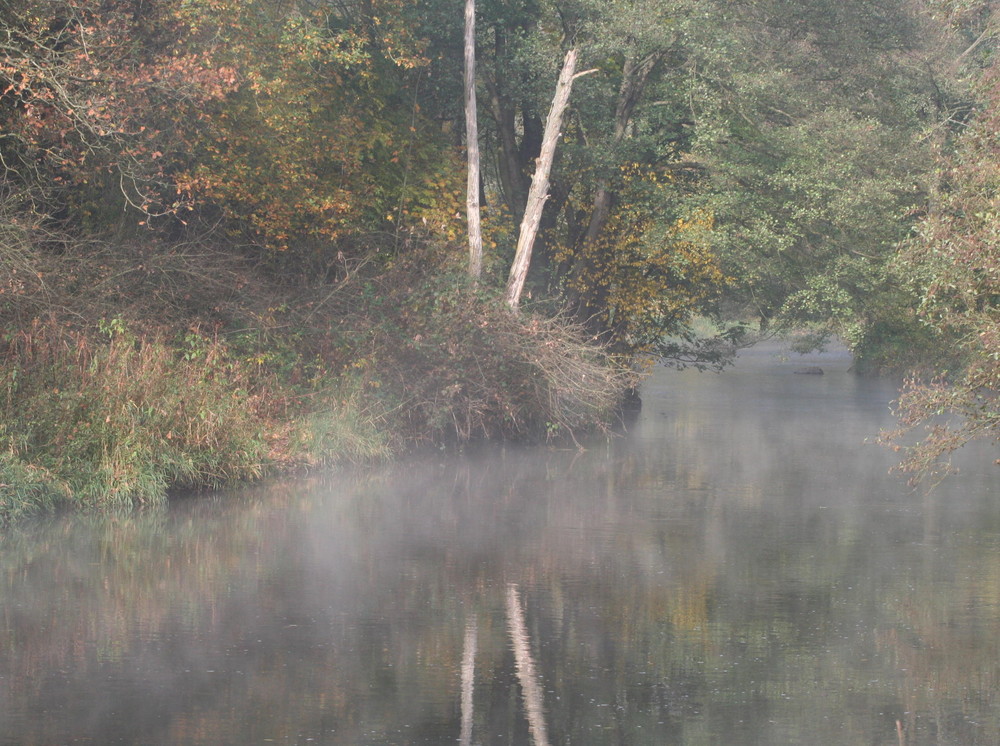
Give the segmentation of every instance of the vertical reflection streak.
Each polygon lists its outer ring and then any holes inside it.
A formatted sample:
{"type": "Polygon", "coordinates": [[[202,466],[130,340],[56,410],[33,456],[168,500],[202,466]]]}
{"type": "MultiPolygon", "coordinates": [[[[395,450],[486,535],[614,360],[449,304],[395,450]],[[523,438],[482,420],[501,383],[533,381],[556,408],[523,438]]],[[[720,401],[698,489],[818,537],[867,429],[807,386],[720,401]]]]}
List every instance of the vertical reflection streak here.
{"type": "Polygon", "coordinates": [[[475,665],[475,660],[477,649],[478,626],[477,618],[474,614],[466,624],[461,671],[461,723],[460,746],[471,746],[473,719],[473,700],[475,665]]]}
{"type": "Polygon", "coordinates": [[[516,666],[516,672],[522,692],[526,714],[533,743],[537,746],[549,746],[544,718],[543,695],[537,677],[530,647],[523,609],[519,598],[517,585],[513,583],[508,585],[507,604],[509,631],[511,637],[516,666]]]}

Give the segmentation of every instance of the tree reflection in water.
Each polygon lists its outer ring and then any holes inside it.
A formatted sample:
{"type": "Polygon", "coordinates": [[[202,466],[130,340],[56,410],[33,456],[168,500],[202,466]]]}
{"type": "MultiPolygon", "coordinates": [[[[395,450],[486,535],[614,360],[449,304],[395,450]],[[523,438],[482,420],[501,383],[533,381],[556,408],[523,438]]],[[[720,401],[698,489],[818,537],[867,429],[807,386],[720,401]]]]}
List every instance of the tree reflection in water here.
{"type": "Polygon", "coordinates": [[[539,683],[531,650],[530,643],[517,585],[511,582],[507,590],[507,610],[509,630],[516,663],[516,671],[524,702],[524,708],[529,725],[529,732],[535,746],[550,746],[545,725],[542,689],[539,683]]]}
{"type": "Polygon", "coordinates": [[[472,732],[474,713],[474,694],[475,662],[478,632],[478,625],[477,616],[473,614],[467,624],[464,637],[461,676],[461,725],[460,742],[461,746],[472,746],[472,732]]]}
{"type": "Polygon", "coordinates": [[[675,744],[992,744],[1000,743],[1000,515],[994,472],[970,468],[925,496],[886,474],[892,455],[862,443],[884,424],[892,387],[854,378],[827,360],[825,377],[780,376],[780,365],[766,358],[723,375],[663,374],[643,391],[646,408],[630,437],[593,445],[587,453],[511,449],[404,464],[377,473],[270,485],[236,494],[178,502],[166,511],[121,517],[56,520],[7,532],[0,541],[0,745],[71,743],[201,744],[246,743],[409,744],[472,743],[675,744]]]}

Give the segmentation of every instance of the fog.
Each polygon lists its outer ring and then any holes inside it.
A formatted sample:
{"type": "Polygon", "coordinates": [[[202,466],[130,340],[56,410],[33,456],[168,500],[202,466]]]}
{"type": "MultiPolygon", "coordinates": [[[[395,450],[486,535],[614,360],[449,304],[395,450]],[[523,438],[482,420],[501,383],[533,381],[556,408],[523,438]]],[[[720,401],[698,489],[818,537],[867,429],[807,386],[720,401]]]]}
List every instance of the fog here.
{"type": "Polygon", "coordinates": [[[0,543],[0,744],[449,743],[726,744],[867,743],[994,743],[999,739],[1000,517],[996,473],[984,448],[961,454],[962,471],[933,490],[915,491],[889,472],[896,455],[873,441],[891,421],[894,382],[854,376],[847,354],[836,351],[804,360],[771,346],[748,351],[734,369],[717,374],[659,369],[643,389],[644,410],[627,432],[577,448],[495,446],[464,454],[431,453],[384,469],[279,482],[241,491],[180,499],[164,510],[112,517],[65,517],[20,527],[0,543]],[[822,376],[793,373],[804,364],[822,366],[822,376]]]}

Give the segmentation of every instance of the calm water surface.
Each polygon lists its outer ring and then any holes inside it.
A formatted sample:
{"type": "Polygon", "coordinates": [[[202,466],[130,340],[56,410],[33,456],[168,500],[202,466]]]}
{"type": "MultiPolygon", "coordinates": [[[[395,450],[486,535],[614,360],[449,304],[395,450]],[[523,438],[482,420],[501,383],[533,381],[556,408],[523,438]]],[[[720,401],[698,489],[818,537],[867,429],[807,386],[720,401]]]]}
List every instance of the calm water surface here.
{"type": "Polygon", "coordinates": [[[793,375],[802,362],[760,348],[722,375],[661,371],[643,388],[644,409],[627,436],[579,451],[502,449],[467,457],[444,456],[359,476],[331,477],[178,502],[165,511],[123,517],[56,520],[11,531],[0,537],[0,745],[71,744],[885,744],[1000,744],[1000,473],[985,448],[963,454],[962,471],[931,492],[914,492],[888,473],[894,455],[868,441],[891,422],[892,383],[854,378],[845,355],[823,356],[824,376],[793,375]]]}

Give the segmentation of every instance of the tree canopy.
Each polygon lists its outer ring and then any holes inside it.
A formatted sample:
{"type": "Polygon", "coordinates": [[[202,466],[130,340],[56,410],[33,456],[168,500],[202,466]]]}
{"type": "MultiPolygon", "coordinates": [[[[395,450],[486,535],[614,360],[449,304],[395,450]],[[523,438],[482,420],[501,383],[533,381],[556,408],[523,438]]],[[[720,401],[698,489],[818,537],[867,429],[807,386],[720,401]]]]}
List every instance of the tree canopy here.
{"type": "MultiPolygon", "coordinates": [[[[586,75],[573,88],[559,134],[523,299],[533,309],[574,319],[594,341],[624,361],[650,354],[679,363],[719,365],[744,327],[811,330],[810,345],[837,334],[869,369],[934,368],[937,382],[921,389],[924,415],[946,405],[928,392],[943,391],[976,431],[996,432],[996,278],[994,192],[996,108],[995,12],[986,0],[481,0],[475,7],[476,93],[482,193],[483,287],[500,288],[513,260],[517,230],[541,153],[544,124],[563,59],[571,48],[586,75]],[[692,331],[697,316],[714,318],[723,332],[706,341],[692,331]]],[[[0,7],[0,262],[7,274],[2,320],[9,334],[38,319],[42,307],[69,320],[86,317],[60,294],[77,292],[83,276],[137,276],[140,270],[116,270],[91,240],[165,246],[166,254],[196,243],[255,264],[278,286],[318,283],[333,289],[364,265],[374,274],[430,262],[443,276],[463,263],[465,240],[463,13],[445,0],[29,0],[0,7]]]]}

